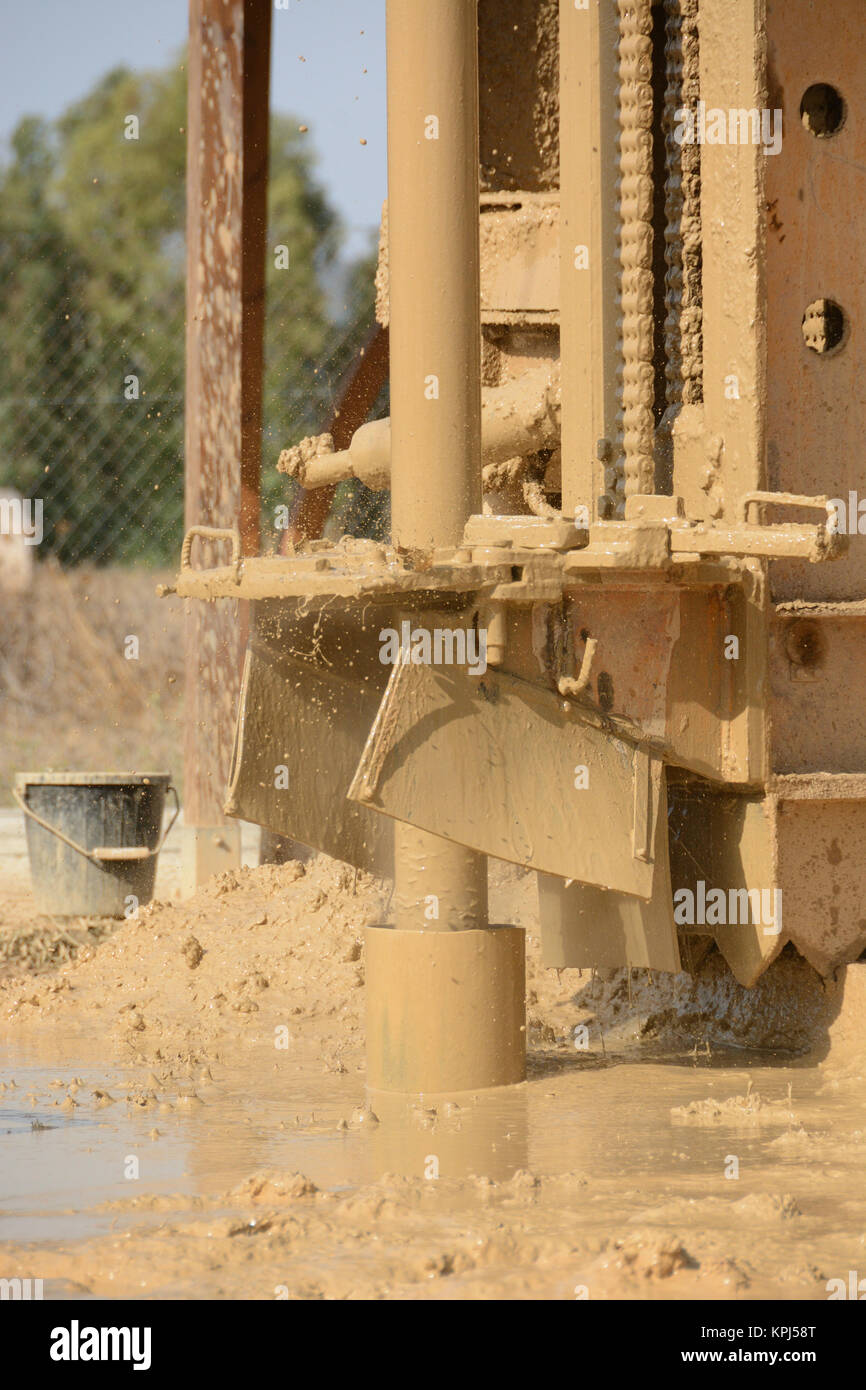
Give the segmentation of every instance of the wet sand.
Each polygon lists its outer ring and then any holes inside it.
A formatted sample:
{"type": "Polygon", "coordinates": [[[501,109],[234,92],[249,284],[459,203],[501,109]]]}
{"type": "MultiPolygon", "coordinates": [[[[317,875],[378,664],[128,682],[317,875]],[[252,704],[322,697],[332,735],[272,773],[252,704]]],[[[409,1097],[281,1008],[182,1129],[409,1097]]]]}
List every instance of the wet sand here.
{"type": "Polygon", "coordinates": [[[0,1237],[4,1277],[43,1278],[46,1297],[277,1298],[745,1298],[824,1299],[827,1281],[866,1265],[866,1084],[856,1021],[861,966],[849,967],[847,988],[820,1014],[825,987],[791,955],[769,973],[762,993],[745,996],[710,959],[698,981],[618,971],[605,979],[539,967],[533,876],[498,868],[490,905],[497,918],[527,927],[529,1080],[506,1090],[416,1101],[365,1093],[362,926],[382,918],[389,888],[321,857],[308,866],[263,867],[216,879],[188,903],[156,904],[60,966],[11,961],[0,978],[0,1025],[4,1054],[0,1099],[0,1237]],[[796,1057],[779,1045],[805,1042],[805,1020],[812,1020],[813,1051],[796,1057]]]}

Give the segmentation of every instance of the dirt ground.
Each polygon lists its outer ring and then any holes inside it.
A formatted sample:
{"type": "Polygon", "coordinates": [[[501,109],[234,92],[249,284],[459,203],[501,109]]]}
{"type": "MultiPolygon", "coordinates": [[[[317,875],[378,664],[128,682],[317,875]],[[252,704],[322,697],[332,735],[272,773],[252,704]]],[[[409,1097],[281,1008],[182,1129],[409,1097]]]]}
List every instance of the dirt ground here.
{"type": "Polygon", "coordinates": [[[389,886],[320,857],[223,875],[186,902],[155,903],[124,924],[34,921],[25,892],[1,903],[0,1033],[4,1056],[0,1096],[0,1261],[4,1277],[43,1278],[47,1297],[522,1299],[827,1298],[827,1281],[866,1264],[864,1077],[859,1026],[862,965],[824,983],[789,950],[751,993],[737,987],[720,958],[709,956],[699,978],[545,971],[539,963],[533,876],[496,864],[491,883],[491,916],[527,928],[529,1079],[508,1090],[415,1101],[364,1093],[364,924],[382,919],[389,886]]]}
{"type": "Polygon", "coordinates": [[[150,767],[172,771],[182,794],[183,604],[157,598],[156,585],[174,577],[151,570],[80,567],[66,571],[47,561],[36,566],[29,592],[5,597],[0,635],[0,805],[12,805],[10,786],[16,772],[57,769],[76,771],[150,767]],[[136,638],[137,649],[126,639],[136,638]]]}

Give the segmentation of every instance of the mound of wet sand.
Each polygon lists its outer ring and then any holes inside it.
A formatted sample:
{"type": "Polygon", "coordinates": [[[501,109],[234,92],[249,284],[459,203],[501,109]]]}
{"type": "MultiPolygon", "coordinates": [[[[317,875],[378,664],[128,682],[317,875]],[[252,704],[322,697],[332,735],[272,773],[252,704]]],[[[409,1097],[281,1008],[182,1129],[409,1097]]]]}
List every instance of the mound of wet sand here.
{"type": "MultiPolygon", "coordinates": [[[[185,903],[155,902],[108,934],[64,931],[71,944],[60,963],[48,948],[7,959],[6,978],[0,981],[0,1021],[17,1028],[70,1020],[110,1039],[124,1059],[169,1060],[225,1045],[258,1044],[282,1028],[286,1037],[313,1036],[329,1064],[339,1068],[344,1053],[362,1066],[364,1034],[364,926],[386,919],[391,886],[322,855],[303,864],[296,861],[221,874],[185,903]]],[[[840,1003],[841,983],[825,982],[790,946],[751,991],[738,985],[718,952],[709,953],[695,976],[620,970],[601,973],[546,969],[541,965],[534,875],[497,863],[491,871],[491,919],[523,925],[527,934],[527,1036],[530,1055],[580,1047],[612,1049],[652,1039],[665,1045],[734,1046],[797,1053],[822,1043],[840,1003]],[[575,1029],[585,1024],[583,1043],[575,1029]]]]}

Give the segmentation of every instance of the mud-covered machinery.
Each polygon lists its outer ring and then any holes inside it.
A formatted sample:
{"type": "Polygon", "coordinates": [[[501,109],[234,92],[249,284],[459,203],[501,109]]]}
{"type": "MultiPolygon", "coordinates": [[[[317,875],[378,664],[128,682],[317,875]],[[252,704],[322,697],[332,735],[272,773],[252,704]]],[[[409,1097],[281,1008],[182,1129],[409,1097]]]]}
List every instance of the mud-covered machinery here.
{"type": "Polygon", "coordinates": [[[857,527],[866,395],[859,234],[864,207],[866,71],[859,59],[864,17],[851,0],[479,0],[416,0],[388,0],[389,193],[378,276],[380,321],[390,324],[392,418],[363,428],[346,451],[332,452],[327,437],[288,450],[282,466],[310,488],[353,475],[392,493],[392,543],[313,541],[284,556],[233,556],[221,569],[193,569],[188,538],[177,592],[188,597],[255,601],[227,810],[352,863],[395,875],[394,922],[368,931],[368,1083],[389,1090],[439,1090],[513,1082],[524,1070],[522,934],[487,921],[486,856],[495,856],[537,871],[544,956],[549,965],[695,969],[714,942],[741,983],[751,985],[790,941],[823,974],[866,948],[866,737],[859,717],[866,694],[866,544],[857,527]]]}

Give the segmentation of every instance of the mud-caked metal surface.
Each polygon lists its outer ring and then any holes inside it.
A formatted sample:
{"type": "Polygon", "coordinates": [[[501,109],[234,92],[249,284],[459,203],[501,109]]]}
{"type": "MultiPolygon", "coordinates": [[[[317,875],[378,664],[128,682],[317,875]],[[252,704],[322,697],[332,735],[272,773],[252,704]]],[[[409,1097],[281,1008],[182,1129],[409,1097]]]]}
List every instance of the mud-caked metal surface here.
{"type": "Polygon", "coordinates": [[[790,942],[824,975],[866,948],[866,870],[858,850],[866,824],[866,738],[861,734],[866,613],[856,458],[864,427],[856,240],[860,211],[860,87],[851,5],[768,0],[560,3],[558,40],[553,0],[480,5],[444,0],[422,7],[389,0],[389,199],[380,252],[377,313],[391,336],[391,419],[364,426],[340,452],[323,436],[286,450],[282,468],[311,489],[351,476],[392,490],[392,542],[315,543],[276,557],[243,556],[238,542],[228,565],[199,572],[186,549],[177,592],[190,598],[253,598],[260,606],[249,655],[229,805],[294,837],[365,867],[395,861],[394,924],[367,934],[370,1084],[408,1090],[501,1084],[521,1077],[518,946],[511,928],[487,926],[486,856],[510,860],[538,871],[544,956],[550,966],[694,968],[715,946],[741,984],[752,986],[790,942]],[[443,632],[486,640],[476,671],[432,655],[443,632]],[[278,757],[297,777],[297,796],[283,800],[267,781],[278,757]],[[423,639],[382,657],[382,632],[406,625],[423,639]],[[517,122],[508,91],[534,94],[517,122]],[[479,152],[476,57],[481,55],[479,152]]]}

